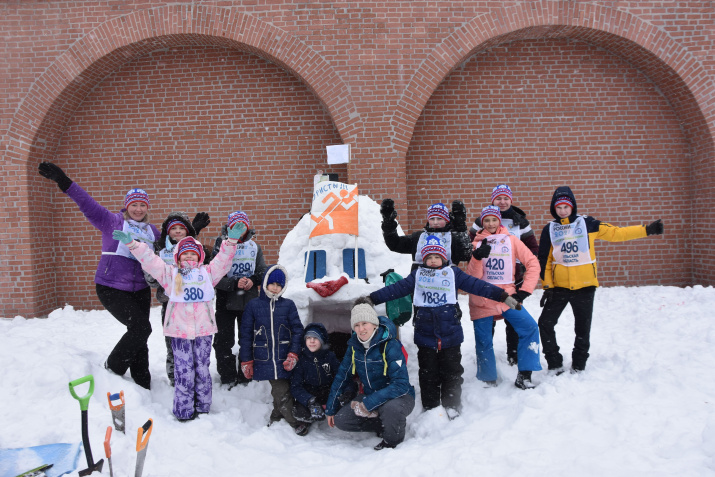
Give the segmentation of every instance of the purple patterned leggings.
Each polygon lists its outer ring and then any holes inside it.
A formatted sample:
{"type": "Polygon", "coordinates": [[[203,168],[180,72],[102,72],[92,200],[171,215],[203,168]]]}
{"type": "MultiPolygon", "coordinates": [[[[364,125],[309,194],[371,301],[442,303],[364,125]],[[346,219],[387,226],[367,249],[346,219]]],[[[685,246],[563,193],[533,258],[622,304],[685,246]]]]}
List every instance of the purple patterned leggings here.
{"type": "Polygon", "coordinates": [[[173,412],[178,419],[190,419],[195,412],[208,413],[212,402],[212,381],[209,369],[211,350],[212,336],[202,336],[192,340],[172,337],[171,341],[174,357],[174,374],[175,380],[173,412]]]}

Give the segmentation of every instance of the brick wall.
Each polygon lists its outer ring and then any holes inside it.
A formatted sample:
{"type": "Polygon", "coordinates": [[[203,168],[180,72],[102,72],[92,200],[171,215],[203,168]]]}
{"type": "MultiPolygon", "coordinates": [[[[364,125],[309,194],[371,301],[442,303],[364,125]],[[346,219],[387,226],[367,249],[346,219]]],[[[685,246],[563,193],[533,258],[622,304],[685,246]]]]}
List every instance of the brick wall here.
{"type": "Polygon", "coordinates": [[[351,165],[332,169],[376,199],[391,195],[402,209],[401,219],[409,231],[422,225],[425,206],[436,200],[464,199],[473,219],[496,182],[509,181],[538,233],[548,219],[547,204],[555,185],[571,184],[578,198],[580,211],[621,226],[664,218],[667,236],[620,244],[598,244],[602,285],[713,285],[715,257],[699,252],[711,246],[715,217],[710,205],[715,199],[715,154],[713,150],[715,49],[714,10],[709,2],[574,1],[344,2],[255,1],[251,2],[71,1],[8,1],[0,5],[5,80],[0,85],[0,144],[5,202],[0,219],[11,225],[0,231],[0,316],[39,316],[67,302],[81,308],[98,307],[92,284],[100,237],[55,186],[35,174],[41,160],[54,160],[109,210],[117,210],[127,189],[140,184],[152,193],[152,220],[158,225],[170,210],[208,211],[215,219],[202,238],[211,242],[229,211],[242,207],[251,215],[269,260],[274,261],[283,236],[307,209],[311,176],[324,162],[324,145],[348,142],[354,147],[351,165]]]}

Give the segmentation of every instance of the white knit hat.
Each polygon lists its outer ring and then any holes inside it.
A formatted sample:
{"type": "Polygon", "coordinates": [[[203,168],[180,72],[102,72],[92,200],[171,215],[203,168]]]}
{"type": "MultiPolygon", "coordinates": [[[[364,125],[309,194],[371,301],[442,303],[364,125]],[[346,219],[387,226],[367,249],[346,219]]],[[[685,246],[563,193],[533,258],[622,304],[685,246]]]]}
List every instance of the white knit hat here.
{"type": "Polygon", "coordinates": [[[355,325],[361,322],[366,322],[374,324],[375,326],[379,326],[379,321],[378,316],[376,312],[372,306],[366,303],[361,303],[354,306],[351,311],[351,318],[350,323],[352,328],[354,329],[355,325]]]}

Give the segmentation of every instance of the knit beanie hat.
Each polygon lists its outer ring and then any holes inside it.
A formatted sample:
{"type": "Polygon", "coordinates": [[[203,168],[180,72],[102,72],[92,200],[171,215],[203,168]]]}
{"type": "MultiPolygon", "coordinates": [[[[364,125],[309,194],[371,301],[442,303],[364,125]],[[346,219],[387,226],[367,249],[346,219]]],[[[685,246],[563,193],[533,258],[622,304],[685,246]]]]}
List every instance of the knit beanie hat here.
{"type": "Polygon", "coordinates": [[[241,211],[237,211],[229,214],[227,224],[228,229],[232,228],[235,223],[241,222],[245,224],[247,231],[250,227],[250,221],[246,213],[241,211]]]}
{"type": "Polygon", "coordinates": [[[486,216],[493,216],[498,218],[501,225],[501,219],[502,219],[501,215],[500,210],[498,207],[491,205],[490,206],[484,207],[481,213],[480,217],[480,221],[483,225],[483,221],[486,216]]]}
{"type": "Polygon", "coordinates": [[[200,242],[189,236],[180,240],[176,246],[175,257],[176,264],[180,263],[180,259],[182,254],[186,252],[194,252],[199,256],[198,262],[203,263],[205,255],[203,248],[200,242]]]}
{"type": "Polygon", "coordinates": [[[430,235],[425,238],[425,244],[421,251],[422,258],[424,261],[429,254],[436,254],[440,256],[446,263],[447,259],[447,252],[440,239],[440,238],[434,235],[430,235]]]}
{"type": "Polygon", "coordinates": [[[494,187],[491,197],[492,204],[496,198],[502,195],[509,197],[509,199],[512,199],[512,192],[510,188],[507,184],[501,184],[494,187]]]}
{"type": "Polygon", "coordinates": [[[354,306],[351,311],[351,315],[350,324],[353,329],[358,323],[362,322],[366,322],[374,324],[375,326],[379,326],[379,321],[378,316],[376,312],[373,307],[367,303],[361,303],[354,306]]]}
{"type": "Polygon", "coordinates": [[[449,211],[446,206],[442,203],[436,203],[429,206],[427,216],[428,220],[433,217],[438,217],[443,219],[447,222],[450,222],[449,211]]]}
{"type": "Polygon", "coordinates": [[[279,268],[275,268],[269,275],[265,283],[269,285],[273,283],[277,283],[283,288],[285,287],[286,277],[283,271],[279,268]]]}
{"type": "Polygon", "coordinates": [[[178,219],[172,219],[167,223],[166,230],[167,232],[171,230],[175,225],[179,225],[180,226],[186,230],[187,234],[190,234],[190,232],[183,221],[178,219]]]}
{"type": "Polygon", "coordinates": [[[318,332],[314,330],[309,330],[305,333],[304,337],[307,341],[307,338],[311,337],[316,339],[320,341],[321,346],[324,346],[324,342],[322,338],[318,332]]]}
{"type": "Polygon", "coordinates": [[[570,197],[566,196],[559,196],[554,203],[554,207],[556,207],[559,205],[567,205],[573,208],[573,203],[570,197]]]}
{"type": "Polygon", "coordinates": [[[149,197],[146,191],[140,188],[133,188],[128,191],[125,197],[124,203],[124,207],[127,208],[131,204],[135,202],[144,202],[149,208],[149,197]]]}

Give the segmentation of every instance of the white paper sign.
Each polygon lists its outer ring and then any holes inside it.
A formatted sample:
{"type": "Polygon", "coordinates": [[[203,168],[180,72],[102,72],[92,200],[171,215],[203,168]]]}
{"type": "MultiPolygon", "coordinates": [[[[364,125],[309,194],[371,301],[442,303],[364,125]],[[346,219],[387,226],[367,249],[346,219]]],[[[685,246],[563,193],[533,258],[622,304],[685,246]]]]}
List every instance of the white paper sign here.
{"type": "Polygon", "coordinates": [[[329,164],[344,164],[349,163],[350,155],[350,144],[346,144],[342,145],[326,146],[328,159],[327,162],[329,164]]]}

